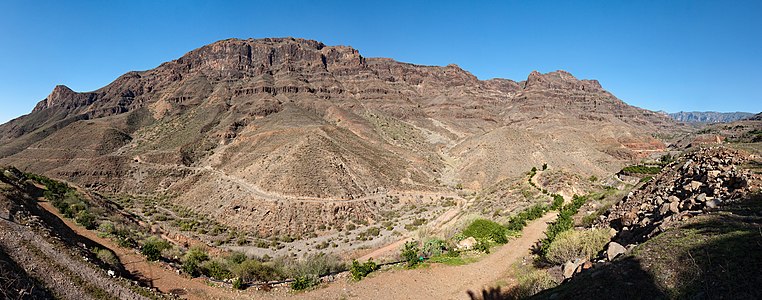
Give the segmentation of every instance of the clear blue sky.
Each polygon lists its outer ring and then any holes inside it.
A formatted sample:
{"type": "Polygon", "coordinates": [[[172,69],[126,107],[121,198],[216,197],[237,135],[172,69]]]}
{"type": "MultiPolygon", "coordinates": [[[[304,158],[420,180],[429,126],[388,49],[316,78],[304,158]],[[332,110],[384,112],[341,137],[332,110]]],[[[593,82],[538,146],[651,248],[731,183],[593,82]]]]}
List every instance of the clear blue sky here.
{"type": "Polygon", "coordinates": [[[91,91],[103,86],[127,71],[150,69],[203,45],[225,38],[299,37],[318,40],[330,45],[351,45],[367,57],[389,57],[400,61],[431,65],[457,64],[482,79],[497,77],[522,80],[533,70],[548,72],[563,68],[580,78],[598,79],[604,87],[628,103],[653,110],[679,111],[700,110],[761,112],[762,105],[762,1],[427,1],[239,1],[0,1],[0,123],[29,112],[36,102],[46,97],[56,84],[64,84],[77,91],[91,91]]]}

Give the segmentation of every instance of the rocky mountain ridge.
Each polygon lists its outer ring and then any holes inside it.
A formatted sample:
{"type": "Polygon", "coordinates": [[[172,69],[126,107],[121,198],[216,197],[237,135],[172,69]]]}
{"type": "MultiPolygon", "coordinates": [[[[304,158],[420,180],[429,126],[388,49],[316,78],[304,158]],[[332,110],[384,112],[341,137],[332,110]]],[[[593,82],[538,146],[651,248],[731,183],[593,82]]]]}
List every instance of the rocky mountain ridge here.
{"type": "Polygon", "coordinates": [[[653,136],[676,129],[674,121],[658,113],[630,106],[603,89],[596,80],[579,80],[563,70],[546,74],[533,72],[522,82],[505,79],[480,80],[458,66],[422,66],[381,58],[367,58],[351,47],[325,45],[316,41],[288,38],[238,40],[232,38],[204,46],[151,70],[127,73],[106,86],[93,92],[79,93],[60,85],[30,113],[0,126],[0,163],[66,180],[101,192],[168,196],[190,209],[248,228],[270,232],[273,227],[286,227],[289,232],[304,232],[324,222],[339,223],[352,219],[374,219],[373,210],[388,193],[457,191],[456,186],[476,191],[522,175],[525,171],[543,163],[586,175],[614,173],[629,161],[664,150],[665,144],[653,136]]]}
{"type": "Polygon", "coordinates": [[[679,122],[694,123],[726,123],[745,119],[754,116],[754,113],[742,112],[720,112],[708,111],[700,112],[696,111],[690,112],[682,112],[670,113],[668,115],[675,120],[679,122]]]}

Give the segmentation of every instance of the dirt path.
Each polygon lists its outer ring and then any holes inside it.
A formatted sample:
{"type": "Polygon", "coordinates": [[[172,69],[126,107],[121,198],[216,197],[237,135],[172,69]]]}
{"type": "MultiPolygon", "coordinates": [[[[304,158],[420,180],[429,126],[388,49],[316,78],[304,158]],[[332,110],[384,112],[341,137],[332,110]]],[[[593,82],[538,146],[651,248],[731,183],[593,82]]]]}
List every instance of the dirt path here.
{"type": "Polygon", "coordinates": [[[192,299],[228,299],[235,298],[242,295],[227,289],[208,286],[204,279],[189,279],[178,274],[174,271],[164,267],[160,263],[147,261],[143,255],[139,254],[136,250],[119,247],[110,239],[98,237],[96,233],[75,224],[72,220],[65,218],[48,202],[38,202],[40,206],[50,213],[54,214],[60,219],[71,229],[78,234],[100,244],[116,253],[124,267],[132,274],[146,279],[152,282],[154,287],[165,293],[171,293],[179,295],[183,298],[192,299]]]}
{"type": "Polygon", "coordinates": [[[312,299],[343,299],[347,298],[366,299],[469,299],[466,291],[471,290],[478,294],[484,289],[494,286],[497,281],[501,280],[510,281],[510,267],[515,261],[529,254],[530,249],[535,242],[543,237],[548,223],[556,218],[556,213],[550,213],[527,225],[521,236],[498,248],[478,262],[460,266],[451,266],[436,264],[431,267],[411,270],[394,270],[373,275],[359,282],[351,282],[343,281],[334,283],[325,288],[298,295],[297,298],[312,299]]]}

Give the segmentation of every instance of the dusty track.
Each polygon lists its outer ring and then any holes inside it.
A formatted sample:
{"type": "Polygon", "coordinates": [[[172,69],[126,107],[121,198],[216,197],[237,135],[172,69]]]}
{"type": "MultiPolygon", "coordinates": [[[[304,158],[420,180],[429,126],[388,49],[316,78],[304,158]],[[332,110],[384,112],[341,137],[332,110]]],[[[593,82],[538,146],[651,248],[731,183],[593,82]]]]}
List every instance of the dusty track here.
{"type": "Polygon", "coordinates": [[[556,218],[556,213],[550,213],[527,225],[524,230],[521,237],[512,240],[478,262],[466,265],[458,266],[434,265],[430,267],[412,270],[395,270],[377,274],[358,282],[339,282],[332,284],[327,287],[299,295],[302,299],[342,299],[346,298],[367,299],[468,299],[467,291],[471,290],[480,293],[482,289],[491,287],[499,280],[510,281],[511,264],[528,254],[533,244],[544,236],[544,232],[548,223],[556,218]]]}
{"type": "Polygon", "coordinates": [[[234,298],[240,294],[230,290],[208,286],[203,279],[189,279],[178,274],[174,271],[163,267],[158,263],[154,262],[148,262],[143,255],[136,252],[136,250],[119,247],[109,239],[98,237],[96,233],[77,225],[70,220],[65,218],[48,202],[39,202],[39,205],[47,211],[55,215],[71,229],[78,234],[100,244],[116,253],[124,267],[132,274],[152,283],[154,287],[165,293],[173,293],[188,299],[227,299],[234,298]]]}

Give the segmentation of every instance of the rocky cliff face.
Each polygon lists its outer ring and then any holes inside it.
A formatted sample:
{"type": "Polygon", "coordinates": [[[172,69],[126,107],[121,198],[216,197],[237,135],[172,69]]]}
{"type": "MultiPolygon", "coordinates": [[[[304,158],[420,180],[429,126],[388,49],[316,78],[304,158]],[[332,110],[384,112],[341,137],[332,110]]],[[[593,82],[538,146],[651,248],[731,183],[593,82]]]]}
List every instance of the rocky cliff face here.
{"type": "Polygon", "coordinates": [[[419,66],[382,58],[367,58],[351,47],[326,45],[310,40],[282,38],[278,39],[223,40],[192,51],[182,57],[151,70],[127,73],[101,89],[80,94],[60,85],[29,114],[0,126],[0,164],[10,164],[31,171],[69,180],[95,189],[119,193],[168,194],[184,206],[239,224],[257,227],[298,225],[288,230],[309,230],[314,222],[289,201],[308,201],[310,213],[318,211],[330,218],[331,211],[314,203],[344,203],[360,215],[364,201],[376,201],[385,191],[448,191],[458,184],[477,190],[514,177],[542,163],[588,175],[614,172],[629,160],[662,150],[665,144],[653,137],[656,132],[673,130],[674,122],[662,115],[628,105],[603,89],[596,80],[579,80],[563,70],[544,74],[534,72],[521,82],[504,79],[481,80],[457,66],[419,66]],[[271,217],[266,207],[290,207],[296,210],[288,225],[271,217]],[[260,213],[229,215],[233,207],[261,207],[260,213]],[[219,199],[209,200],[212,190],[219,199]]]}

